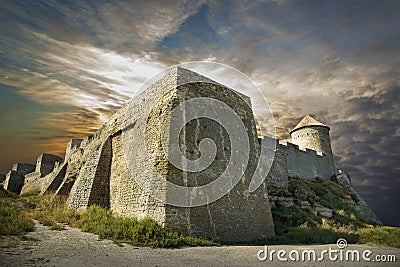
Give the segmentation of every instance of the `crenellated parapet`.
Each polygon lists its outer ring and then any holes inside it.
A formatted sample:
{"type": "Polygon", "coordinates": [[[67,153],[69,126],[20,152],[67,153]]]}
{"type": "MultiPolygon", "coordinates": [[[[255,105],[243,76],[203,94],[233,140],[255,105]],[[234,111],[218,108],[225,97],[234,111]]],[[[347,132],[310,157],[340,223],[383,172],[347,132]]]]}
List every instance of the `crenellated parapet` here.
{"type": "MultiPolygon", "coordinates": [[[[331,152],[329,155],[329,150],[325,149],[326,153],[322,152],[319,146],[311,145],[319,142],[317,141],[314,142],[310,140],[306,141],[301,140],[301,135],[292,135],[296,137],[295,140],[287,141],[281,141],[270,137],[262,136],[263,139],[267,138],[272,139],[275,144],[275,157],[270,172],[269,172],[266,180],[269,187],[280,188],[278,187],[287,188],[289,178],[296,177],[306,179],[314,179],[318,177],[320,178],[329,179],[335,174],[333,164],[333,158],[331,152]]],[[[302,129],[309,127],[304,125],[303,125],[302,129]]],[[[325,139],[324,143],[328,143],[325,139]]],[[[330,140],[329,142],[329,148],[330,146],[330,140]]]]}

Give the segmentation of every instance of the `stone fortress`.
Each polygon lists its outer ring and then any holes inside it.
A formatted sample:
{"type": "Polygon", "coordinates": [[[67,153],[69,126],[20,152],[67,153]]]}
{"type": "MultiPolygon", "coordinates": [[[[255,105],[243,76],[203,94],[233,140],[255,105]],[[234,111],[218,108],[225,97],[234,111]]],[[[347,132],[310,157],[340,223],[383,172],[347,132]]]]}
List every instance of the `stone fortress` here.
{"type": "MultiPolygon", "coordinates": [[[[64,160],[54,155],[42,154],[34,165],[25,163],[16,163],[6,176],[3,185],[5,189],[19,194],[34,191],[68,197],[68,207],[84,211],[89,205],[98,205],[112,210],[119,215],[141,218],[150,216],[161,225],[184,234],[211,238],[216,240],[231,241],[246,241],[269,237],[275,234],[270,206],[287,200],[268,194],[272,190],[278,188],[287,188],[289,179],[293,177],[307,179],[323,178],[328,179],[336,175],[329,135],[329,127],[307,115],[300,122],[291,132],[291,142],[284,143],[270,137],[259,137],[251,105],[250,98],[194,72],[178,67],[172,70],[133,99],[130,105],[124,106],[93,134],[84,139],[72,139],[67,145],[64,160]],[[217,146],[217,150],[214,162],[203,171],[192,173],[185,172],[169,163],[161,142],[170,142],[168,135],[171,119],[171,110],[180,103],[199,97],[215,98],[226,104],[237,113],[245,126],[249,140],[250,150],[248,165],[241,179],[226,195],[209,204],[195,207],[177,207],[155,199],[149,192],[156,191],[168,198],[168,187],[163,182],[148,182],[145,189],[138,185],[137,180],[153,181],[155,171],[164,179],[179,185],[190,186],[204,185],[211,182],[227,168],[231,151],[229,136],[222,126],[215,122],[206,118],[201,118],[188,122],[184,129],[185,134],[178,139],[184,144],[182,150],[186,158],[193,160],[199,158],[199,141],[205,138],[211,138],[217,146]],[[275,156],[267,176],[260,187],[250,193],[248,189],[262,152],[272,148],[275,156]],[[262,139],[267,139],[276,144],[273,148],[269,147],[262,149],[263,144],[262,139]],[[127,167],[126,152],[132,159],[127,167]],[[123,135],[130,131],[128,142],[123,135]]],[[[360,211],[374,223],[381,223],[352,187],[350,180],[345,172],[339,172],[337,180],[349,187],[359,199],[357,203],[360,211]]],[[[329,212],[323,207],[314,207],[316,212],[329,216],[329,212]]]]}

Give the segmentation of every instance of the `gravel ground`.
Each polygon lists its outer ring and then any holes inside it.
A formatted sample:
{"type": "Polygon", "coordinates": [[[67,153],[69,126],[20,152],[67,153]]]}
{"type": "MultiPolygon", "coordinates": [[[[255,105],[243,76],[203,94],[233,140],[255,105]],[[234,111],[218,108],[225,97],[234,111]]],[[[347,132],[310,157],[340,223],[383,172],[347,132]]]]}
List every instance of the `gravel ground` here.
{"type": "MultiPolygon", "coordinates": [[[[78,229],[68,227],[62,231],[52,231],[36,222],[34,231],[26,235],[29,240],[21,241],[14,237],[0,237],[0,266],[400,266],[398,262],[370,262],[361,260],[361,262],[329,261],[327,253],[324,261],[314,262],[307,261],[303,262],[279,262],[275,253],[272,263],[269,259],[261,262],[257,257],[258,252],[265,246],[233,246],[211,247],[187,247],[175,249],[155,249],[144,247],[136,247],[126,244],[118,245],[108,240],[99,240],[96,235],[82,232],[78,229]]],[[[395,255],[398,261],[400,256],[400,249],[385,247],[375,247],[360,245],[349,245],[343,252],[356,249],[360,251],[371,250],[370,258],[374,259],[375,255],[395,255]]],[[[331,245],[299,246],[268,246],[269,251],[282,249],[287,251],[294,250],[301,252],[305,249],[315,249],[318,257],[323,249],[338,249],[335,243],[331,245]]],[[[263,252],[260,256],[264,256],[263,252]]]]}

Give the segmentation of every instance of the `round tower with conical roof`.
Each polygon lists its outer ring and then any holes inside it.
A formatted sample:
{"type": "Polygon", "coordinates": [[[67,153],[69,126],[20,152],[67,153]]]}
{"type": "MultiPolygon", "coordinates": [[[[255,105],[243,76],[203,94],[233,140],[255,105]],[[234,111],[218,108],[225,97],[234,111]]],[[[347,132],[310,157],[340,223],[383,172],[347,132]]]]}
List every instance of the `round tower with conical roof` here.
{"type": "Polygon", "coordinates": [[[329,132],[330,128],[326,125],[318,121],[309,115],[306,115],[299,123],[290,133],[292,141],[292,143],[298,145],[300,149],[308,148],[324,154],[328,159],[332,174],[333,176],[335,173],[334,164],[329,132]]]}

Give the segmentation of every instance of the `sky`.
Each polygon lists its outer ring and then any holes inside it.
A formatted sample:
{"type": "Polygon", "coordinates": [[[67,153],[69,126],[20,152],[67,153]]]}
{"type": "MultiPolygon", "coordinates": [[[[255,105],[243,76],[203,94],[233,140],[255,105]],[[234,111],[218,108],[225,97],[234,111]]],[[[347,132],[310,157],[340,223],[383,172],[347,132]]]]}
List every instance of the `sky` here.
{"type": "MultiPolygon", "coordinates": [[[[138,93],[138,89],[145,80],[172,65],[190,61],[207,61],[225,64],[235,68],[249,77],[262,91],[268,99],[276,125],[276,138],[285,139],[289,137],[289,132],[307,113],[331,127],[331,139],[336,168],[348,171],[356,189],[386,225],[400,226],[400,215],[395,207],[400,203],[400,104],[400,1],[279,1],[109,1],[1,0],[0,8],[0,173],[6,173],[14,162],[33,162],[43,152],[62,155],[70,138],[83,138],[101,126],[107,118],[138,93]]],[[[243,93],[255,97],[244,89],[243,93]]]]}

